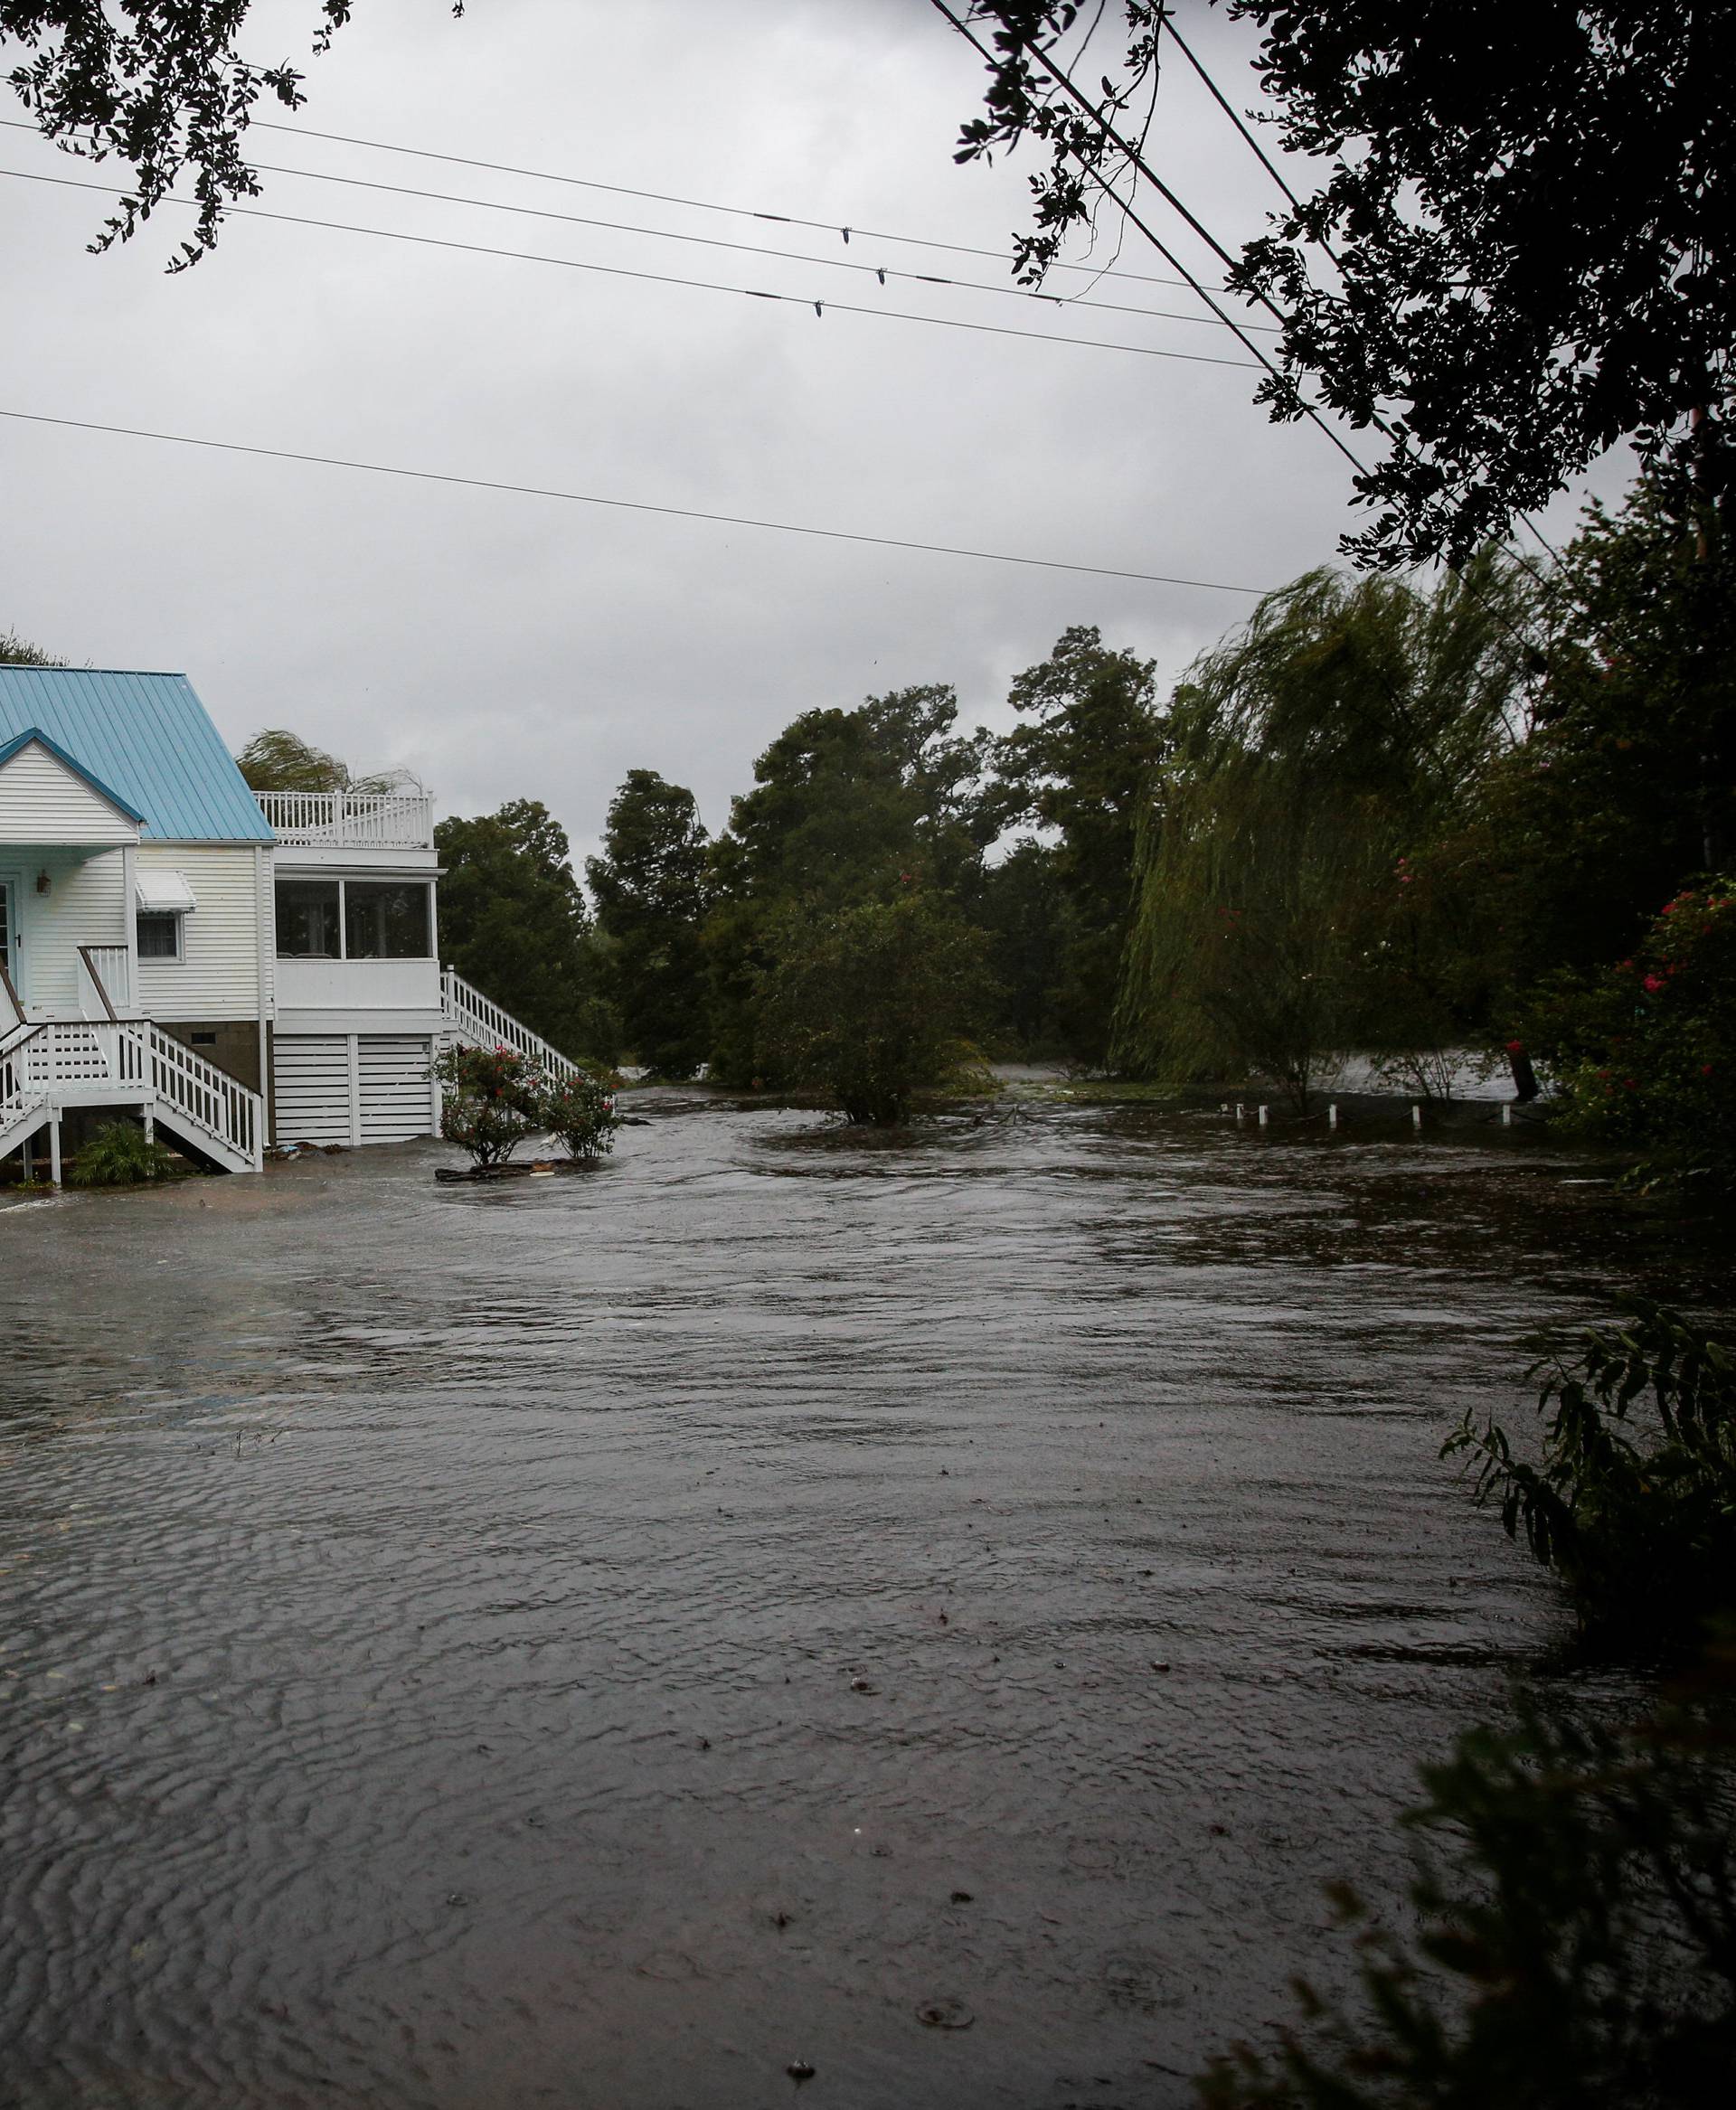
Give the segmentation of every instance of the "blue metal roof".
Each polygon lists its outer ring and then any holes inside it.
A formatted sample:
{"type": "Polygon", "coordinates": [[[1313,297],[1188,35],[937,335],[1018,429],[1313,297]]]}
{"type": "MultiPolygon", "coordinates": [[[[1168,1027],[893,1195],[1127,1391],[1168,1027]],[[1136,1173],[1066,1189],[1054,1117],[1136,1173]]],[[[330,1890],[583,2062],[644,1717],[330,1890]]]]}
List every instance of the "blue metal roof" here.
{"type": "Polygon", "coordinates": [[[80,768],[146,817],[141,839],[187,842],[272,842],[274,835],[197,695],[184,674],[0,665],[0,744],[31,730],[42,733],[80,768]]]}

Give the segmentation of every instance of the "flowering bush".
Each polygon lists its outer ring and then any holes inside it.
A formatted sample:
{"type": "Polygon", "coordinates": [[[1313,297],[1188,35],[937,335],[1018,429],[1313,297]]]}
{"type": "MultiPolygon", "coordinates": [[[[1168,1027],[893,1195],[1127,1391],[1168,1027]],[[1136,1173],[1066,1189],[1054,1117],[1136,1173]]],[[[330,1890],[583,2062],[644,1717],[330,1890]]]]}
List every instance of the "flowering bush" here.
{"type": "Polygon", "coordinates": [[[564,1079],[552,1079],[546,1084],[538,1107],[542,1126],[560,1140],[571,1155],[577,1158],[599,1156],[613,1149],[613,1131],[621,1125],[611,1087],[601,1078],[581,1069],[564,1079]]]}
{"type": "Polygon", "coordinates": [[[542,1071],[519,1051],[500,1045],[492,1050],[451,1047],[438,1057],[432,1072],[442,1087],[441,1136],[465,1149],[478,1167],[509,1161],[519,1144],[545,1126],[541,1109],[545,1088],[542,1071]]]}
{"type": "Polygon", "coordinates": [[[1729,1134],[1731,1078],[1736,1060],[1736,882],[1720,878],[1705,887],[1686,890],[1665,905],[1637,951],[1563,1006],[1558,1015],[1557,1068],[1566,1124],[1580,1134],[1640,1149],[1660,1168],[1710,1175],[1727,1184],[1736,1176],[1736,1149],[1729,1134]]]}

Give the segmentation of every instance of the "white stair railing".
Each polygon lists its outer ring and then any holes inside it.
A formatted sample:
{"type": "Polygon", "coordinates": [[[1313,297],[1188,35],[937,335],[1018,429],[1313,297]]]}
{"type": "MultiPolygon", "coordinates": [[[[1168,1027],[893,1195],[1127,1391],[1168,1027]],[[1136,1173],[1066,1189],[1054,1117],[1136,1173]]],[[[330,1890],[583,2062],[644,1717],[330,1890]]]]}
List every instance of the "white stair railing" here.
{"type": "Polygon", "coordinates": [[[263,1152],[263,1102],[258,1095],[147,1021],[120,1028],[129,1043],[122,1060],[137,1062],[162,1111],[165,1107],[203,1135],[245,1159],[253,1170],[261,1169],[263,1152]]]}
{"type": "Polygon", "coordinates": [[[484,1049],[508,1047],[536,1064],[546,1075],[562,1082],[579,1074],[581,1068],[479,992],[448,967],[443,970],[441,983],[442,1008],[449,1032],[465,1044],[484,1049]]]}
{"type": "Polygon", "coordinates": [[[28,1047],[44,1029],[25,1025],[0,1037],[0,1137],[14,1128],[47,1096],[33,1079],[28,1047]]]}
{"type": "Polygon", "coordinates": [[[0,1042],[0,1134],[37,1104],[58,1096],[71,1105],[146,1104],[173,1126],[180,1126],[222,1162],[259,1171],[263,1156],[263,1103],[259,1096],[146,1019],[100,1019],[48,1022],[0,1042]]]}

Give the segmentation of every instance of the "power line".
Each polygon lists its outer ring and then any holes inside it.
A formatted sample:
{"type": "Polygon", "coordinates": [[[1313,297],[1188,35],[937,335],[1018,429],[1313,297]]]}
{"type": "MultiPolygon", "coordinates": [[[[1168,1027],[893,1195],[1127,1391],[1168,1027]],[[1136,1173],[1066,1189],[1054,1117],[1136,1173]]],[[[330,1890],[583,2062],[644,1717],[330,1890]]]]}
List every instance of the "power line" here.
{"type": "MultiPolygon", "coordinates": [[[[1236,321],[1225,315],[1213,297],[1149,226],[1090,164],[1080,158],[1080,170],[1146,238],[1163,258],[1184,275],[1184,279],[1274,380],[1281,380],[1281,373],[1236,321]]],[[[1021,44],[1091,118],[1107,141],[1111,142],[1135,168],[1145,174],[1162,195],[1173,200],[1173,194],[1148,171],[1144,161],[1042,52],[1022,37],[1021,44]]],[[[1297,396],[1298,406],[1361,476],[1369,473],[1358,456],[1311,403],[1297,396]]],[[[931,5],[992,68],[997,62],[964,20],[954,14],[946,0],[930,0],[931,5]]],[[[1262,296],[1263,303],[1282,323],[1287,319],[1262,296]]],[[[1204,237],[1226,259],[1228,254],[1208,233],[1204,237]]]]}
{"type": "Polygon", "coordinates": [[[1176,27],[1174,15],[1166,10],[1159,10],[1160,27],[1167,31],[1205,87],[1292,205],[1299,210],[1301,203],[1274,163],[1269,159],[1239,112],[1232,107],[1176,27]]]}
{"type": "MultiPolygon", "coordinates": [[[[570,225],[816,266],[875,277],[883,285],[890,280],[942,287],[1067,308],[1083,308],[1204,326],[1218,326],[1212,317],[1080,297],[1065,297],[1020,286],[998,285],[899,268],[846,258],[832,258],[540,208],[281,165],[254,161],[250,165],[257,172],[570,225]]],[[[37,127],[23,120],[0,119],[0,127],[37,135],[37,127]]],[[[1269,325],[1248,325],[1265,333],[1269,325]]]]}
{"type": "MultiPolygon", "coordinates": [[[[967,245],[750,208],[744,208],[486,160],[254,118],[250,128],[272,131],[506,174],[698,210],[794,226],[842,236],[847,243],[852,236],[1012,263],[1007,252],[967,245]]],[[[1192,286],[1192,280],[1118,270],[1105,271],[1095,266],[1057,262],[1051,268],[1153,285],[1192,286]]]]}
{"type": "Polygon", "coordinates": [[[288,461],[462,487],[864,545],[1135,581],[1262,598],[1269,589],[948,545],[693,509],[361,460],[0,408],[0,418],[47,427],[92,432],[280,461],[288,461]]]}
{"type": "MultiPolygon", "coordinates": [[[[1159,22],[1185,56],[1191,66],[1280,191],[1297,213],[1302,210],[1300,200],[1183,37],[1172,14],[1160,10],[1159,22]]],[[[1516,509],[1513,516],[1527,530],[1558,567],[1561,564],[1561,554],[1529,513],[1516,509]]],[[[1408,446],[1385,418],[1376,411],[1371,421],[1401,453],[1409,453],[1408,446]]],[[[1343,267],[1336,253],[1322,235],[1310,236],[1332,266],[1342,273],[1343,267]]],[[[1515,551],[1515,560],[1531,570],[1515,551]]],[[[1546,583],[1533,571],[1540,585],[1546,583]]]]}
{"type": "MultiPolygon", "coordinates": [[[[1110,341],[1090,339],[835,301],[824,297],[799,296],[524,251],[439,237],[278,212],[262,208],[226,205],[224,213],[299,226],[542,265],[654,284],[716,292],[813,308],[816,316],[834,312],[1081,348],[1246,370],[1248,362],[1110,341]]],[[[31,172],[0,169],[1,177],[121,197],[129,194],[118,187],[31,172]]],[[[197,201],[170,195],[158,203],[197,209],[197,201]]]]}

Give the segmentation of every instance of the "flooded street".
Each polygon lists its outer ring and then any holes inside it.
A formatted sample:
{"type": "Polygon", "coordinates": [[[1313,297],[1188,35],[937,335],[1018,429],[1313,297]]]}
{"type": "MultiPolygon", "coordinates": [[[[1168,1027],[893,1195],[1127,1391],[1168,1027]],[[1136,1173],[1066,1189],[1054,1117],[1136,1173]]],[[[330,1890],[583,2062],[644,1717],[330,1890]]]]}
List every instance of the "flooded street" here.
{"type": "Polygon", "coordinates": [[[1384,1897],[1405,1870],[1389,1818],[1458,1729],[1503,1713],[1517,1673],[1572,1686],[1561,1600],[1435,1455],[1467,1404],[1525,1413],[1524,1336],[1550,1319],[1600,1315],[1623,1286],[1703,1295],[1717,1271],[1660,1223],[1618,1221],[1582,1163],[1521,1135],[1290,1141],[1153,1109],[1005,1104],[891,1140],[847,1134],[818,1117],[647,1092],[612,1162],[588,1176],[441,1188],[433,1144],[309,1159],[165,1192],[0,1206],[5,1770],[0,2100],[25,2110],[350,2105],[358,2110],[788,2105],[790,2061],[813,2064],[801,2110],[1175,2105],[1203,2056],[1288,2009],[1291,1973],[1334,1979],[1321,1884],[1344,1876],[1384,1897]]]}

